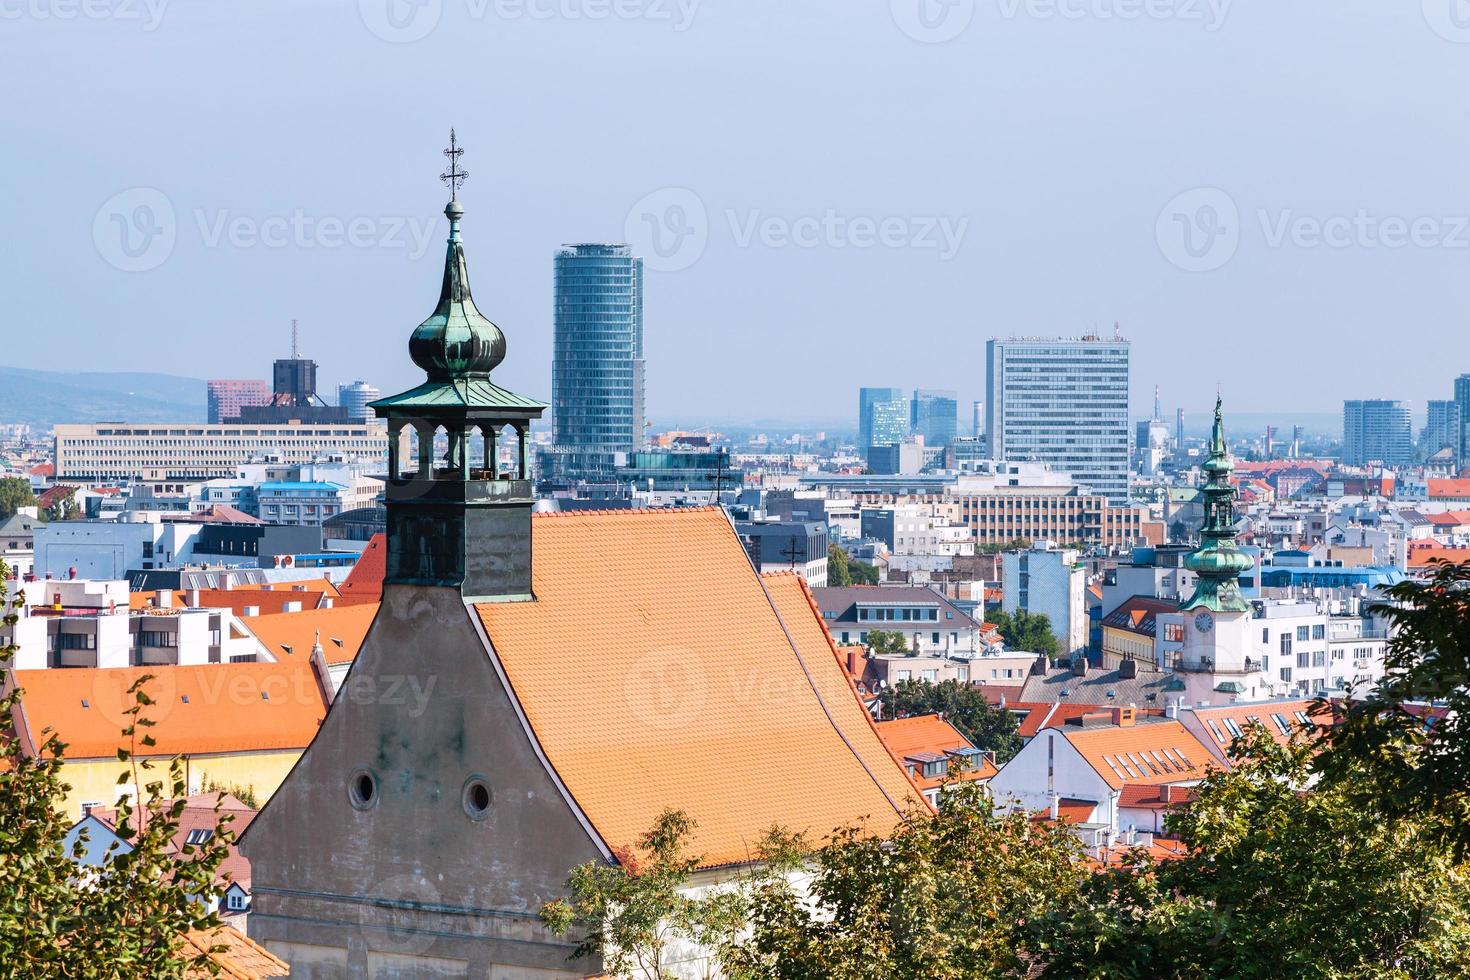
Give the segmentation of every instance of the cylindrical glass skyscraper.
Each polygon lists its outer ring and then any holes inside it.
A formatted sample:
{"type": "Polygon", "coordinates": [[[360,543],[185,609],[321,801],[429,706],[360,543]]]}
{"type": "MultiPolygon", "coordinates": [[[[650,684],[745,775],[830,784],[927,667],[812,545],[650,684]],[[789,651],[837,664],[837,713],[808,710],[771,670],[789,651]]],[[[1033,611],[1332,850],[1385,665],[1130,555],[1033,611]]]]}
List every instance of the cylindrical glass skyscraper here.
{"type": "Polygon", "coordinates": [[[596,479],[609,473],[644,442],[643,263],[626,244],[576,244],[562,247],[555,256],[555,304],[552,390],[556,476],[565,479],[596,479]]]}

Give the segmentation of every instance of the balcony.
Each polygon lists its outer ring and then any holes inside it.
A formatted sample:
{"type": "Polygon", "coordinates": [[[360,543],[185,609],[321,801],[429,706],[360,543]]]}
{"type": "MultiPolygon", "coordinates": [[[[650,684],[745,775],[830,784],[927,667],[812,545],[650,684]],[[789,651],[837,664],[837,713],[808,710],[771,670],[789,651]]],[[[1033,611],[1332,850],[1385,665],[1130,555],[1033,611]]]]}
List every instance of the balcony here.
{"type": "Polygon", "coordinates": [[[1188,660],[1181,657],[1166,658],[1165,667],[1178,672],[1224,674],[1251,674],[1261,672],[1264,668],[1261,660],[1245,657],[1243,669],[1234,669],[1217,667],[1211,658],[1204,658],[1188,660]]]}

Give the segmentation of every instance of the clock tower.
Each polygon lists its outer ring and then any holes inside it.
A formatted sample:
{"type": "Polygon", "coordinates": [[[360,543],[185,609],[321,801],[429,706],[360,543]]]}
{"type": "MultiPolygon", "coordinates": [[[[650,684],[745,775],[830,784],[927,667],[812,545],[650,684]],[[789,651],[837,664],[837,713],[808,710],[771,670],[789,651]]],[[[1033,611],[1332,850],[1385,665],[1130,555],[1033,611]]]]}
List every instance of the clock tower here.
{"type": "Polygon", "coordinates": [[[1218,702],[1239,696],[1256,697],[1269,695],[1270,686],[1259,661],[1249,656],[1252,607],[1241,594],[1239,576],[1253,567],[1253,560],[1237,546],[1234,522],[1235,489],[1231,482],[1233,466],[1225,438],[1221,403],[1218,397],[1207,459],[1202,466],[1206,481],[1201,491],[1205,516],[1200,548],[1186,559],[1186,567],[1199,576],[1194,594],[1179,607],[1184,621],[1183,645],[1174,668],[1182,674],[1191,702],[1206,701],[1218,702]]]}

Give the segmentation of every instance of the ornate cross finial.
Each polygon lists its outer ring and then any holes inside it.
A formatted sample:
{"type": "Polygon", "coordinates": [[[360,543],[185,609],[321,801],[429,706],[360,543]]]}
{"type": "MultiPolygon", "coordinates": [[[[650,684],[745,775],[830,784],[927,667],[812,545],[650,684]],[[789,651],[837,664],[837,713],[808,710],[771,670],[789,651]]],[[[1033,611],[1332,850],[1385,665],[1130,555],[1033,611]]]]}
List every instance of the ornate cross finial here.
{"type": "Polygon", "coordinates": [[[465,151],[458,147],[455,131],[451,128],[450,141],[450,146],[443,151],[444,155],[450,159],[449,169],[439,178],[448,185],[451,191],[451,201],[457,201],[457,189],[469,174],[458,167],[458,159],[465,151]]]}

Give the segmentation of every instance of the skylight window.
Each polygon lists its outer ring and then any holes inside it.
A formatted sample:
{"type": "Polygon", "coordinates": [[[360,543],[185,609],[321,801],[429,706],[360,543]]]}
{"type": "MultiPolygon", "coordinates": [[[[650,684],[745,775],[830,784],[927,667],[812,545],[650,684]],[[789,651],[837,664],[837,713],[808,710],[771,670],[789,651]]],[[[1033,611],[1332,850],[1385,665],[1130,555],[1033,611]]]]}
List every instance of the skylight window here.
{"type": "Polygon", "coordinates": [[[1274,713],[1270,716],[1283,736],[1289,736],[1291,733],[1290,727],[1284,716],[1278,713],[1274,713]]]}
{"type": "Polygon", "coordinates": [[[1207,725],[1211,732],[1219,743],[1225,744],[1227,739],[1214,720],[1208,720],[1207,725]]]}
{"type": "Polygon", "coordinates": [[[1225,726],[1235,738],[1241,738],[1243,733],[1234,720],[1229,718],[1222,719],[1225,726]]]}

